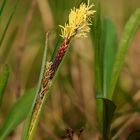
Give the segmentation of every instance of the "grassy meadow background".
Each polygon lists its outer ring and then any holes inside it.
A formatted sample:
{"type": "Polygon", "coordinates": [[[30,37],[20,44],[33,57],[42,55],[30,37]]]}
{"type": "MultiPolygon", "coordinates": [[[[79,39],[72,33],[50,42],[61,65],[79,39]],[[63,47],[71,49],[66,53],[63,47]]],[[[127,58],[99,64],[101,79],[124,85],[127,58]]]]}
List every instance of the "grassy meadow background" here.
{"type": "MultiPolygon", "coordinates": [[[[37,84],[41,66],[44,48],[46,32],[49,32],[48,61],[49,59],[50,61],[53,50],[59,39],[61,39],[60,34],[60,29],[59,25],[64,25],[67,20],[70,9],[79,5],[80,0],[20,0],[10,23],[0,47],[0,73],[2,73],[2,69],[6,63],[9,67],[10,73],[7,86],[4,93],[0,108],[0,127],[1,127],[11,108],[18,99],[28,90],[36,86],[37,84]]],[[[53,85],[50,96],[46,102],[45,110],[42,116],[34,140],[58,140],[62,139],[61,137],[65,135],[66,129],[71,128],[74,132],[74,140],[76,140],[81,131],[81,140],[99,140],[99,134],[96,101],[95,82],[95,53],[94,38],[93,34],[95,29],[91,25],[91,33],[88,34],[88,38],[84,39],[77,39],[72,41],[68,52],[53,85]]],[[[126,56],[115,91],[115,95],[113,101],[117,107],[115,113],[111,127],[111,134],[114,139],[124,140],[135,130],[140,130],[140,71],[140,28],[138,29],[126,56]]],[[[140,8],[140,0],[100,0],[102,16],[103,18],[107,18],[111,20],[115,26],[117,31],[117,42],[119,42],[123,31],[124,25],[136,8],[140,8]]],[[[5,29],[7,23],[17,1],[18,0],[8,0],[0,17],[0,39],[5,29]]],[[[20,140],[22,133],[23,121],[9,135],[5,140],[20,140]]],[[[3,0],[0,0],[0,7],[2,4],[3,0]]]]}

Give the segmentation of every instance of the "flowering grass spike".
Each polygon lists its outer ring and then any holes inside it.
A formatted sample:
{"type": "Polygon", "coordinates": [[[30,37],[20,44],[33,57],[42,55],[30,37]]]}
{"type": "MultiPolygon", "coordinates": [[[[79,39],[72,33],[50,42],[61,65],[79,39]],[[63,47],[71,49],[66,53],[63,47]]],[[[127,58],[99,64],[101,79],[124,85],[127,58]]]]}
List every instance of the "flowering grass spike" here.
{"type": "Polygon", "coordinates": [[[68,23],[63,26],[60,25],[61,29],[61,36],[66,39],[69,39],[73,37],[86,37],[88,32],[90,31],[89,25],[91,24],[91,16],[93,16],[95,11],[92,9],[94,5],[93,4],[89,5],[89,4],[87,5],[83,3],[82,3],[79,8],[79,9],[74,7],[71,11],[69,15],[68,23]]]}
{"type": "Polygon", "coordinates": [[[26,140],[31,140],[34,132],[36,128],[36,124],[38,123],[39,116],[43,107],[43,105],[45,101],[46,96],[51,85],[51,83],[61,62],[62,61],[64,56],[68,49],[67,49],[72,38],[77,37],[86,37],[88,32],[90,31],[89,25],[91,24],[91,17],[94,13],[96,11],[92,10],[92,9],[94,5],[87,5],[83,3],[82,3],[79,8],[80,9],[73,8],[70,13],[69,15],[69,19],[68,24],[65,24],[65,26],[60,26],[62,29],[62,33],[61,35],[63,38],[64,39],[61,45],[58,50],[56,55],[52,62],[49,62],[47,63],[45,68],[44,69],[44,74],[42,79],[42,83],[36,101],[34,105],[32,116],[29,127],[27,137],[29,138],[26,140]]]}

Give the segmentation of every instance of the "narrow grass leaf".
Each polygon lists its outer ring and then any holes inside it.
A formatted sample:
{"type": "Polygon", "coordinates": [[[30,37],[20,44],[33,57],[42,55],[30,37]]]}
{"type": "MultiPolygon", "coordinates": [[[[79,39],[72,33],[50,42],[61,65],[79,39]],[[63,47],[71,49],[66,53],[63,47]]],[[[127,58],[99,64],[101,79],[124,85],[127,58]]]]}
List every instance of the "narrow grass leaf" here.
{"type": "Polygon", "coordinates": [[[11,106],[11,109],[9,113],[5,119],[3,124],[0,130],[0,140],[5,140],[8,135],[24,120],[29,112],[30,109],[32,104],[33,99],[35,95],[34,93],[36,89],[35,88],[28,91],[19,99],[18,100],[13,106],[12,108],[11,106]]]}
{"type": "MultiPolygon", "coordinates": [[[[44,70],[47,60],[47,47],[48,43],[47,45],[48,38],[46,38],[46,44],[44,49],[44,53],[43,56],[41,69],[40,73],[39,80],[37,88],[35,97],[32,102],[32,108],[31,108],[29,113],[26,119],[25,124],[22,135],[22,140],[27,140],[27,137],[28,131],[30,127],[30,123],[33,118],[32,119],[32,115],[35,103],[36,103],[37,98],[41,85],[41,81],[43,77],[44,70]]],[[[43,105],[41,109],[40,108],[40,112],[39,115],[35,118],[38,120],[35,120],[35,124],[34,127],[35,125],[33,132],[31,134],[30,138],[31,140],[33,136],[37,127],[40,117],[40,115],[43,109],[43,105]]]]}
{"type": "Polygon", "coordinates": [[[0,39],[0,48],[2,44],[5,36],[10,24],[13,17],[15,13],[19,0],[17,0],[12,11],[10,15],[7,23],[4,30],[0,39]]]}
{"type": "Polygon", "coordinates": [[[8,0],[3,0],[2,4],[0,8],[0,19],[2,14],[2,13],[4,9],[5,5],[7,1],[8,0]]]}
{"type": "Polygon", "coordinates": [[[115,60],[117,44],[117,40],[116,29],[114,25],[109,19],[105,19],[104,21],[103,28],[103,44],[102,44],[104,49],[103,68],[103,83],[104,97],[108,98],[107,97],[107,94],[109,90],[110,84],[110,82],[112,74],[113,65],[115,60]]]}
{"type": "Polygon", "coordinates": [[[1,74],[0,75],[0,106],[3,98],[3,97],[5,89],[6,88],[9,76],[9,68],[6,64],[3,68],[3,70],[1,74]]]}
{"type": "Polygon", "coordinates": [[[101,49],[103,49],[101,45],[102,39],[102,26],[101,15],[100,4],[98,0],[95,7],[96,12],[94,21],[94,25],[93,25],[94,27],[92,29],[92,34],[94,38],[95,44],[95,73],[96,89],[96,95],[97,97],[102,96],[103,96],[103,70],[102,72],[103,68],[103,53],[102,55],[103,50],[101,49]]]}
{"type": "Polygon", "coordinates": [[[99,115],[101,116],[98,118],[100,130],[102,135],[102,139],[107,140],[111,139],[110,138],[110,128],[112,120],[114,113],[114,112],[116,108],[115,104],[110,100],[103,98],[97,98],[97,105],[99,106],[97,110],[99,115]]]}
{"type": "Polygon", "coordinates": [[[109,95],[108,95],[110,99],[112,99],[116,85],[119,75],[121,69],[125,59],[125,57],[127,53],[128,49],[130,46],[133,38],[137,29],[140,24],[140,9],[137,9],[132,15],[126,24],[124,30],[122,38],[120,43],[118,52],[116,58],[115,63],[113,69],[113,73],[111,79],[111,83],[109,93],[109,95]]]}
{"type": "Polygon", "coordinates": [[[103,133],[103,102],[102,98],[96,98],[96,104],[97,112],[98,124],[98,128],[101,133],[103,133]]]}

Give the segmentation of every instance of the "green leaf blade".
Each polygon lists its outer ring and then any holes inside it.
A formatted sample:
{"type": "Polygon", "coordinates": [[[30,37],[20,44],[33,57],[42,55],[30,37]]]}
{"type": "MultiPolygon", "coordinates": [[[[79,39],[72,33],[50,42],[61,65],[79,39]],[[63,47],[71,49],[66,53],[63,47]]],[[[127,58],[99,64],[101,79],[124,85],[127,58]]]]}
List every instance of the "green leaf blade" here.
{"type": "Polygon", "coordinates": [[[140,25],[140,9],[137,9],[132,15],[126,24],[124,30],[123,34],[119,47],[118,54],[117,52],[115,63],[113,68],[113,72],[111,80],[111,85],[109,91],[109,98],[112,99],[113,97],[114,92],[116,85],[119,75],[121,68],[124,62],[125,57],[127,53],[128,49],[129,48],[133,38],[139,25],[140,25]]]}
{"type": "Polygon", "coordinates": [[[111,124],[114,114],[116,107],[114,103],[110,100],[105,98],[97,98],[97,109],[98,113],[97,111],[98,114],[99,128],[102,135],[102,138],[105,140],[109,140],[110,138],[110,130],[111,124]]]}
{"type": "Polygon", "coordinates": [[[102,61],[103,59],[102,58],[103,48],[101,44],[102,44],[102,26],[101,13],[100,4],[98,0],[97,3],[95,5],[95,10],[96,10],[94,22],[93,22],[94,24],[92,29],[95,29],[92,32],[93,38],[94,36],[95,50],[95,73],[96,89],[96,96],[98,97],[103,96],[103,70],[102,72],[103,68],[103,61],[102,61]]]}
{"type": "Polygon", "coordinates": [[[8,82],[9,77],[9,73],[10,73],[8,65],[5,65],[2,72],[0,76],[0,105],[1,103],[3,98],[4,92],[8,82]]]}
{"type": "Polygon", "coordinates": [[[16,10],[19,0],[17,0],[11,13],[8,19],[8,22],[7,22],[3,32],[0,39],[0,47],[1,47],[4,39],[7,31],[11,22],[16,10]]]}
{"type": "Polygon", "coordinates": [[[6,118],[0,130],[0,140],[5,140],[5,139],[12,131],[13,130],[17,127],[17,125],[23,121],[26,117],[29,112],[30,109],[32,104],[33,99],[35,95],[34,92],[35,92],[35,88],[33,89],[32,89],[28,91],[14,104],[6,118]]]}
{"type": "MultiPolygon", "coordinates": [[[[43,56],[41,69],[40,73],[39,80],[35,96],[32,103],[32,106],[28,115],[25,122],[24,128],[22,134],[22,140],[27,140],[28,138],[29,137],[27,137],[30,126],[31,121],[33,118],[32,119],[32,114],[34,110],[33,111],[34,107],[34,106],[36,102],[38,96],[39,90],[40,92],[41,83],[43,76],[44,70],[47,60],[47,52],[48,38],[46,38],[46,44],[44,49],[44,53],[43,56]]],[[[35,123],[33,127],[33,130],[30,135],[29,138],[30,139],[32,139],[36,130],[41,114],[43,110],[44,103],[43,103],[38,114],[38,116],[37,116],[35,121],[34,121],[35,123]]]]}
{"type": "Polygon", "coordinates": [[[116,29],[114,25],[109,19],[105,19],[104,21],[103,32],[103,46],[104,50],[103,63],[103,83],[104,97],[106,98],[108,97],[107,93],[108,95],[110,84],[110,82],[112,74],[113,65],[114,63],[117,50],[116,47],[117,49],[117,36],[116,29]]]}
{"type": "Polygon", "coordinates": [[[3,11],[6,4],[7,0],[3,0],[2,6],[0,8],[0,18],[1,16],[3,11]]]}

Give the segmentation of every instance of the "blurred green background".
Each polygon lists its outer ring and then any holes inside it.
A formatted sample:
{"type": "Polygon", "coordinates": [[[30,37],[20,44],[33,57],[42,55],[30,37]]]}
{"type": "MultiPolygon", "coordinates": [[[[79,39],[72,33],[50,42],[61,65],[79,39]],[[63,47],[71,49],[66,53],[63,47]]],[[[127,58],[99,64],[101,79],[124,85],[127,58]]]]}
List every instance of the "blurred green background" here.
{"type": "MultiPolygon", "coordinates": [[[[77,7],[81,0],[23,0],[25,1],[20,0],[7,32],[1,47],[0,50],[0,71],[3,64],[8,64],[10,68],[10,77],[8,81],[8,85],[6,89],[0,110],[0,126],[1,126],[11,107],[16,101],[26,90],[34,87],[37,83],[39,75],[45,42],[45,36],[46,32],[49,32],[49,39],[48,58],[49,60],[55,45],[59,37],[60,31],[59,25],[63,25],[67,21],[70,8],[77,7]]],[[[95,95],[94,54],[94,50],[93,37],[89,34],[88,38],[84,39],[73,40],[68,53],[59,72],[52,90],[52,93],[47,102],[36,136],[35,140],[56,140],[65,134],[65,129],[72,128],[75,134],[75,140],[81,128],[83,128],[81,139],[86,140],[94,140],[98,139],[99,135],[97,119],[95,95]]],[[[116,95],[113,101],[114,101],[117,107],[116,115],[116,119],[113,120],[112,128],[113,134],[119,132],[119,140],[125,140],[128,135],[134,130],[140,128],[140,115],[134,110],[139,108],[140,96],[140,60],[139,62],[140,54],[140,29],[139,29],[128,52],[126,59],[121,72],[120,77],[116,91],[116,95]],[[121,124],[128,124],[127,127],[121,124]],[[127,111],[131,109],[135,109],[132,111],[127,111]]],[[[117,39],[120,40],[125,23],[136,8],[140,7],[140,0],[101,0],[101,6],[102,16],[111,19],[117,29],[117,39]]],[[[4,9],[4,11],[0,19],[0,32],[3,32],[11,12],[17,0],[8,0],[4,9]]],[[[21,136],[23,123],[8,136],[7,140],[19,140],[21,136]]],[[[0,0],[0,5],[2,4],[3,0],[0,0]]]]}

